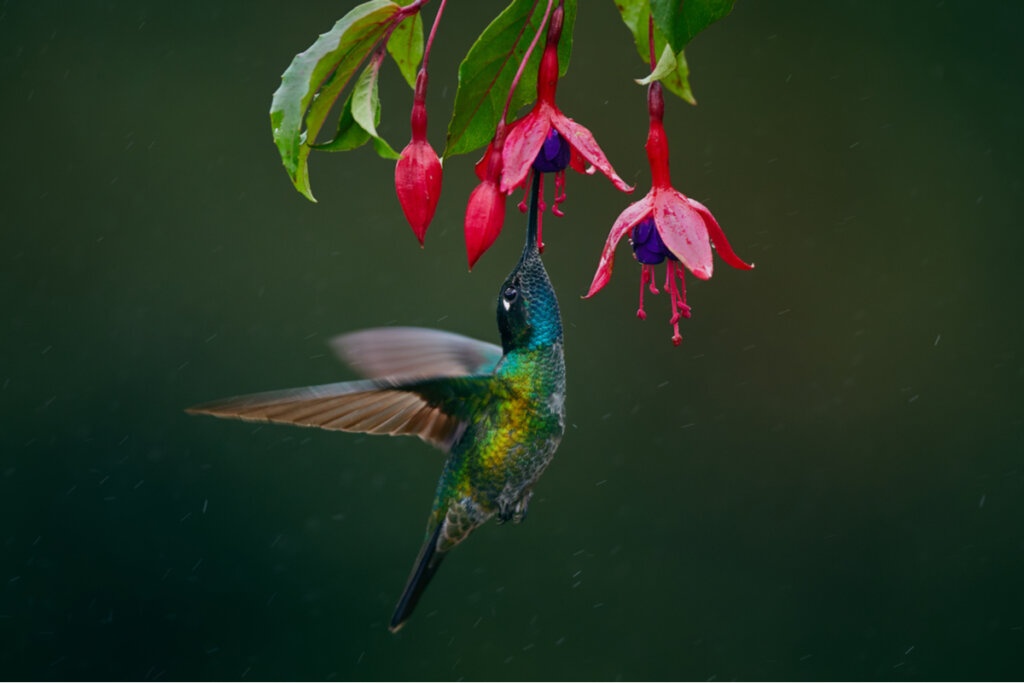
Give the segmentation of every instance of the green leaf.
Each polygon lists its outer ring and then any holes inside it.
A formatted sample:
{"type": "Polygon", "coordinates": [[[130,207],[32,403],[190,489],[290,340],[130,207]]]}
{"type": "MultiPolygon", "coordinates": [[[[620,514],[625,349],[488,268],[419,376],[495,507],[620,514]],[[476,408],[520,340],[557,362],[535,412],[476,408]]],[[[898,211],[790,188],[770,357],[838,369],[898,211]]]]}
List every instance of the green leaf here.
{"type": "Polygon", "coordinates": [[[376,123],[379,119],[380,103],[378,93],[379,72],[382,60],[374,58],[366,67],[354,85],[351,97],[351,107],[353,120],[374,139],[374,146],[381,157],[397,159],[399,155],[382,139],[376,130],[376,123]]]}
{"type": "MultiPolygon", "coordinates": [[[[335,152],[355,149],[372,140],[376,151],[381,157],[389,159],[396,159],[401,156],[385,141],[381,138],[375,138],[356,122],[352,114],[352,93],[350,93],[344,104],[339,120],[338,131],[334,139],[326,143],[314,145],[313,150],[318,151],[335,152]]],[[[379,124],[381,116],[381,105],[377,99],[374,120],[374,125],[379,124]]]]}
{"type": "MultiPolygon", "coordinates": [[[[448,127],[448,137],[444,157],[470,152],[487,144],[492,136],[502,112],[516,71],[543,18],[547,4],[542,0],[513,0],[509,6],[484,30],[470,49],[459,68],[459,80],[452,117],[448,127]]],[[[510,115],[535,98],[538,69],[544,46],[543,34],[529,60],[514,94],[509,109],[510,115]]],[[[574,21],[576,13],[576,0],[565,0],[564,24],[558,52],[560,77],[566,73],[571,53],[574,21]]]]}
{"type": "Polygon", "coordinates": [[[691,105],[696,105],[697,102],[692,92],[689,82],[689,69],[687,60],[683,51],[680,51],[676,56],[677,67],[675,73],[669,77],[662,80],[663,84],[672,92],[691,105]]]}
{"type": "MultiPolygon", "coordinates": [[[[368,106],[364,99],[369,91],[370,105],[374,107],[373,123],[372,127],[374,131],[381,118],[381,105],[376,92],[376,84],[371,88],[364,83],[368,80],[367,73],[372,71],[373,63],[365,69],[353,90],[345,100],[339,119],[337,132],[334,138],[326,143],[312,145],[312,150],[330,152],[347,151],[358,148],[371,140],[378,155],[387,159],[397,159],[401,156],[383,139],[366,130],[355,117],[353,111],[354,102],[358,99],[360,109],[368,106]]],[[[360,117],[365,119],[365,111],[361,111],[360,117]]]]}
{"type": "Polygon", "coordinates": [[[640,85],[647,85],[656,80],[661,80],[670,74],[675,72],[677,68],[677,60],[670,45],[666,45],[658,62],[655,68],[647,77],[640,79],[633,79],[640,85]]]}
{"type": "Polygon", "coordinates": [[[424,46],[423,31],[421,12],[417,12],[402,21],[390,36],[387,45],[387,49],[410,87],[414,89],[419,65],[422,58],[424,46]]]}
{"type": "Polygon", "coordinates": [[[372,137],[371,142],[377,154],[382,158],[396,160],[400,158],[400,153],[394,150],[383,138],[377,137],[372,137]]]}
{"type": "Polygon", "coordinates": [[[315,201],[308,180],[308,154],[331,108],[359,65],[376,44],[390,24],[399,6],[390,0],[372,0],[356,7],[338,21],[332,29],[318,38],[311,47],[296,56],[282,76],[281,85],[274,94],[270,113],[273,135],[285,168],[297,189],[311,201],[315,201]]]}
{"type": "Polygon", "coordinates": [[[655,25],[667,39],[674,52],[679,53],[699,33],[711,24],[729,14],[733,7],[735,0],[650,0],[650,5],[655,25]]]}
{"type": "MultiPolygon", "coordinates": [[[[647,0],[616,0],[616,4],[624,23],[633,35],[637,50],[646,65],[650,64],[649,24],[650,6],[647,0]]],[[[691,104],[696,104],[688,81],[689,69],[684,53],[681,51],[675,54],[676,69],[659,78],[663,85],[671,92],[691,104]]],[[[664,60],[664,51],[669,42],[655,25],[654,36],[656,53],[660,53],[664,60]]]]}
{"type": "MultiPolygon", "coordinates": [[[[313,146],[315,151],[347,151],[360,147],[370,140],[370,134],[363,129],[355,120],[352,114],[352,97],[351,92],[344,103],[339,120],[337,133],[331,141],[313,146]]],[[[379,101],[374,123],[379,123],[380,115],[379,101]]]]}

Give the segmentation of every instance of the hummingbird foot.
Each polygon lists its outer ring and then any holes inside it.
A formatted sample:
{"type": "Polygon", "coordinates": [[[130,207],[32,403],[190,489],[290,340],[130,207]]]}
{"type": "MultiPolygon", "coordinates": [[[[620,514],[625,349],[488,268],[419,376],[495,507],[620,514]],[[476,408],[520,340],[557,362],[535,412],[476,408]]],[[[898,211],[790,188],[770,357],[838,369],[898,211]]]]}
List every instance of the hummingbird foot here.
{"type": "Polygon", "coordinates": [[[526,494],[516,506],[514,515],[512,520],[514,524],[518,524],[525,520],[527,513],[528,504],[534,492],[531,491],[526,494]]]}
{"type": "Polygon", "coordinates": [[[526,517],[529,501],[533,494],[533,491],[527,493],[518,501],[513,505],[511,504],[499,503],[499,509],[497,515],[497,523],[500,525],[510,521],[516,524],[521,523],[526,517]]]}

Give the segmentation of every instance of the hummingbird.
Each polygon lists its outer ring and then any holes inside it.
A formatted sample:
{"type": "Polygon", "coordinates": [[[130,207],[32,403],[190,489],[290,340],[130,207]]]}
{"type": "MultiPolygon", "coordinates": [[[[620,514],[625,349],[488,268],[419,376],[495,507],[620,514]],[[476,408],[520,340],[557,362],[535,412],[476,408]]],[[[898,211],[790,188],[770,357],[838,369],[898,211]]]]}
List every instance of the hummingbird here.
{"type": "Polygon", "coordinates": [[[552,459],[564,432],[565,375],[562,328],[558,303],[538,250],[539,173],[534,173],[525,245],[520,259],[499,289],[496,313],[501,346],[442,331],[421,328],[389,327],[361,330],[334,338],[330,343],[336,353],[366,379],[240,396],[191,407],[186,412],[253,421],[265,421],[360,433],[417,436],[447,454],[428,519],[424,541],[388,627],[396,633],[408,620],[429,582],[449,552],[489,519],[518,523],[524,519],[534,486],[552,459]]]}

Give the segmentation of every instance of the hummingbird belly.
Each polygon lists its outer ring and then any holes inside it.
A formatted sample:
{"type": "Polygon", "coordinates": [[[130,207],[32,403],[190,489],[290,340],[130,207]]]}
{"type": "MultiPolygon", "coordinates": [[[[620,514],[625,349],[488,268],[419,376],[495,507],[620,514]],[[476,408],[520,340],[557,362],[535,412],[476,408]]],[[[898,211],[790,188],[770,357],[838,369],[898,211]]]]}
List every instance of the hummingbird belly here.
{"type": "Polygon", "coordinates": [[[477,424],[486,434],[478,437],[477,462],[469,467],[472,485],[480,504],[499,517],[500,521],[522,521],[533,487],[552,459],[561,439],[564,429],[564,393],[557,390],[541,401],[529,400],[508,401],[497,410],[494,418],[477,424]]]}

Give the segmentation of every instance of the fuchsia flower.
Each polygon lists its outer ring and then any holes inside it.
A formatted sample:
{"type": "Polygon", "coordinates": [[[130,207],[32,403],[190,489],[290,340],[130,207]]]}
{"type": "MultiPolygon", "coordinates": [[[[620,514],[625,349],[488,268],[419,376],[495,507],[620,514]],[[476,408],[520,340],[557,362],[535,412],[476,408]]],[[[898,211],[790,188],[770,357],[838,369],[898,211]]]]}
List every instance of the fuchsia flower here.
{"type": "MultiPolygon", "coordinates": [[[[568,166],[588,175],[600,170],[623,192],[632,192],[634,188],[625,183],[616,173],[589,130],[563,114],[555,103],[559,69],[558,47],[564,20],[564,9],[560,4],[552,13],[538,75],[536,104],[527,115],[507,125],[503,144],[495,137],[476,166],[476,174],[485,183],[495,157],[498,156],[498,170],[500,174],[499,192],[508,195],[518,187],[527,187],[530,172],[555,173],[555,191],[553,201],[553,213],[559,216],[563,215],[558,206],[566,197],[564,190],[565,170],[568,166]],[[503,153],[496,155],[498,148],[503,153]]],[[[467,249],[469,245],[470,226],[467,213],[467,249]]],[[[521,211],[526,211],[525,197],[519,207],[521,211]]],[[[538,233],[538,244],[543,251],[543,243],[538,233]]],[[[541,199],[540,211],[547,207],[541,199]]],[[[490,247],[493,238],[484,248],[490,247]]]]}
{"type": "Polygon", "coordinates": [[[427,118],[425,103],[427,76],[426,69],[421,69],[418,74],[411,117],[412,139],[402,152],[395,169],[395,181],[396,191],[405,216],[422,246],[427,228],[434,215],[441,190],[442,178],[442,168],[438,157],[426,138],[427,118]]]}
{"type": "Polygon", "coordinates": [[[673,343],[678,346],[681,341],[678,325],[680,317],[691,317],[690,307],[686,304],[684,266],[700,279],[710,279],[713,269],[712,244],[728,265],[747,270],[754,268],[737,257],[710,211],[701,203],[686,196],[672,187],[670,179],[668,146],[663,124],[664,103],[660,83],[654,82],[649,86],[648,97],[650,124],[646,148],[652,175],[652,189],[645,197],[626,208],[615,222],[608,237],[593,281],[585,298],[590,298],[606,285],[612,274],[616,246],[625,234],[630,233],[635,258],[641,263],[640,305],[637,314],[640,319],[646,319],[643,303],[644,287],[648,285],[652,294],[659,293],[654,281],[654,266],[668,259],[665,286],[670,294],[672,307],[673,343]]]}
{"type": "Polygon", "coordinates": [[[537,99],[532,110],[510,128],[503,147],[504,167],[500,189],[507,194],[519,186],[526,184],[532,166],[539,171],[553,171],[564,183],[564,170],[574,155],[577,163],[573,167],[583,171],[583,159],[607,176],[623,192],[634,191],[615,172],[589,130],[565,116],[555,103],[559,67],[558,58],[558,47],[564,19],[564,10],[560,4],[554,11],[549,24],[546,43],[538,72],[537,99]],[[536,168],[534,163],[541,162],[543,158],[547,161],[543,168],[536,168]],[[562,146],[568,146],[570,152],[557,152],[562,146]],[[545,157],[538,158],[544,152],[545,157]]]}

